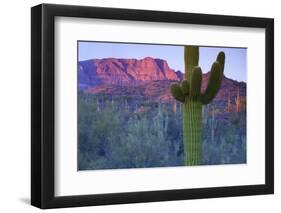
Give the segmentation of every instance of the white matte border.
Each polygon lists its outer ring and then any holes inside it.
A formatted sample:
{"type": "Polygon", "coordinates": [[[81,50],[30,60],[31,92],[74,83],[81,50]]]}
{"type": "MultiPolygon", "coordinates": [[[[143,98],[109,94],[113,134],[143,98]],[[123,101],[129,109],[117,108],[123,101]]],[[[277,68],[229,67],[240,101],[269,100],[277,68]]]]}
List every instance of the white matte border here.
{"type": "Polygon", "coordinates": [[[212,187],[260,184],[265,184],[265,29],[195,25],[162,23],[95,19],[56,17],[55,22],[55,196],[59,196],[93,194],[123,192],[180,189],[212,187]],[[77,171],[77,40],[83,40],[167,44],[184,44],[204,46],[218,46],[247,47],[247,164],[185,167],[171,167],[136,169],[77,171]]]}

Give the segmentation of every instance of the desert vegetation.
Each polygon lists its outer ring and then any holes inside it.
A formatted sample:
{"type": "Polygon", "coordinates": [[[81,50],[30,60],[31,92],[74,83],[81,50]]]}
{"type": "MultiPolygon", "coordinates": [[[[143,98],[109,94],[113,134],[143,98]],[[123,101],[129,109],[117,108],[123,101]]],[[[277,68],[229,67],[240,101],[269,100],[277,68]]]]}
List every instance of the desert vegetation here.
{"type": "MultiPolygon", "coordinates": [[[[80,90],[78,96],[78,169],[83,170],[104,169],[137,168],[176,166],[184,166],[184,152],[182,122],[182,107],[180,103],[173,100],[163,102],[143,97],[136,99],[135,97],[127,95],[113,96],[102,94],[93,94],[80,90]]],[[[202,109],[202,137],[200,165],[233,164],[246,163],[246,112],[245,107],[241,107],[241,102],[238,110],[229,110],[230,105],[234,105],[234,109],[237,102],[237,97],[230,97],[228,101],[214,101],[202,109]]]]}

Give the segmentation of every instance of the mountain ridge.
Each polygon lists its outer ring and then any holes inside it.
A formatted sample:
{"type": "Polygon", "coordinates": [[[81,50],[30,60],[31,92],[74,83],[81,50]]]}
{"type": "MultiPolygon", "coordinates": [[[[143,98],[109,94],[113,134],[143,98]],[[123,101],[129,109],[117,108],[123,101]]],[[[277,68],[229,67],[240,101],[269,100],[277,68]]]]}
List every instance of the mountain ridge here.
{"type": "MultiPolygon", "coordinates": [[[[120,95],[129,94],[133,96],[145,97],[149,97],[154,99],[158,99],[162,101],[170,101],[172,98],[169,91],[170,83],[180,81],[183,79],[183,74],[179,70],[175,71],[174,69],[170,68],[166,60],[160,59],[158,58],[146,57],[142,59],[105,58],[103,59],[92,59],[78,62],[78,83],[79,89],[89,93],[96,94],[101,93],[109,95],[120,95]]],[[[233,80],[224,76],[220,90],[216,97],[216,100],[222,100],[226,101],[229,97],[236,97],[238,90],[240,96],[246,96],[246,83],[233,80]]],[[[209,76],[209,72],[202,75],[202,92],[206,88],[209,76]]]]}

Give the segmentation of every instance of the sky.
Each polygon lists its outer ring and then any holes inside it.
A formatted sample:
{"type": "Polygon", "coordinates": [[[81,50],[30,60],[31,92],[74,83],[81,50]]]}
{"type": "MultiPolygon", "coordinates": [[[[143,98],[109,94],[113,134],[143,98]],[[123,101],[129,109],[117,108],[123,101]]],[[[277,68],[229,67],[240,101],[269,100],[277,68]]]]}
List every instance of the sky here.
{"type": "MultiPolygon", "coordinates": [[[[184,72],[184,47],[179,45],[169,45],[147,44],[120,43],[102,42],[94,42],[78,41],[78,60],[81,61],[90,59],[115,58],[129,58],[142,59],[146,57],[158,58],[163,59],[167,61],[170,68],[184,72]]],[[[225,76],[238,81],[242,81],[246,82],[247,60],[247,48],[237,48],[215,47],[199,47],[199,66],[201,67],[203,74],[209,71],[213,63],[216,59],[217,54],[221,51],[224,51],[226,56],[225,64],[225,68],[224,72],[225,76]]]]}

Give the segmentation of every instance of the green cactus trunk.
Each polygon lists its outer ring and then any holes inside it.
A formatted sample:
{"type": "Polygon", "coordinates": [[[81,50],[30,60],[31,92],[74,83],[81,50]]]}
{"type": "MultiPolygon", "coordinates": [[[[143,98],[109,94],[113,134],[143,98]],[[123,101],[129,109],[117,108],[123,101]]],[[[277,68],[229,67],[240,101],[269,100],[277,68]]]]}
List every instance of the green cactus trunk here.
{"type": "Polygon", "coordinates": [[[185,165],[200,165],[201,161],[201,141],[202,119],[202,104],[199,102],[197,102],[186,99],[183,105],[183,131],[185,158],[185,165]]]}

